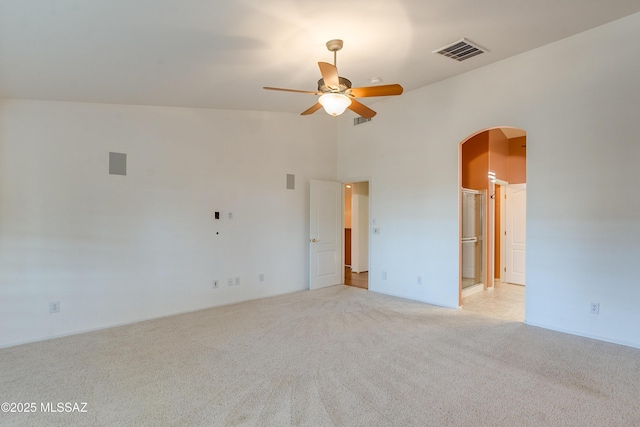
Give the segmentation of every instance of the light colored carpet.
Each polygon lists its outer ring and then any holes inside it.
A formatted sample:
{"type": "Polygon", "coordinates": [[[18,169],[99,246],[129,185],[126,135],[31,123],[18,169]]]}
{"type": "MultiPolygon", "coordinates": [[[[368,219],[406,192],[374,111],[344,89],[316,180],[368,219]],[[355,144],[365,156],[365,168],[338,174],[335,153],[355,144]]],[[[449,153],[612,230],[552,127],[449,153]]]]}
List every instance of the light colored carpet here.
{"type": "Polygon", "coordinates": [[[37,402],[38,412],[27,414],[0,413],[0,425],[79,425],[132,426],[192,425],[431,426],[640,426],[640,350],[550,331],[461,311],[440,308],[343,286],[337,286],[212,309],[100,331],[0,350],[0,402],[37,402]],[[41,413],[41,402],[87,402],[86,413],[41,413]]]}

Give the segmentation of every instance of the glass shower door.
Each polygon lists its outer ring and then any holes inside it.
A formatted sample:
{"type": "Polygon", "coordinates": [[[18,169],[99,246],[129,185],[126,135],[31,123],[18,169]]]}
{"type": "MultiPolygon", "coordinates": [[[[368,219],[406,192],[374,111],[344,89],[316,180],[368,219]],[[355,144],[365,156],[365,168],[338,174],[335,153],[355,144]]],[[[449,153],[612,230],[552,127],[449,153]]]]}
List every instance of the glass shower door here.
{"type": "Polygon", "coordinates": [[[482,192],[474,190],[462,189],[462,236],[461,241],[462,251],[462,290],[483,283],[484,264],[483,241],[483,218],[484,196],[482,192]]]}

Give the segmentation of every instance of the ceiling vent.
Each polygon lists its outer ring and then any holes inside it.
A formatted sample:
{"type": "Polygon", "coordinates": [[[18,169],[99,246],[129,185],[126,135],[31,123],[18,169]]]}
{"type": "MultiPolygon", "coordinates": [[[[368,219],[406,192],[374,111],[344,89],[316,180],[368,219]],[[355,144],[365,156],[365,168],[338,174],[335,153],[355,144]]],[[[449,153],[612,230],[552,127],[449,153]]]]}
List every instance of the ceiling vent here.
{"type": "Polygon", "coordinates": [[[458,61],[463,61],[488,51],[480,46],[464,38],[432,52],[454,59],[458,61]]]}
{"type": "Polygon", "coordinates": [[[359,117],[355,118],[354,119],[354,126],[358,125],[371,121],[371,118],[359,117]]]}

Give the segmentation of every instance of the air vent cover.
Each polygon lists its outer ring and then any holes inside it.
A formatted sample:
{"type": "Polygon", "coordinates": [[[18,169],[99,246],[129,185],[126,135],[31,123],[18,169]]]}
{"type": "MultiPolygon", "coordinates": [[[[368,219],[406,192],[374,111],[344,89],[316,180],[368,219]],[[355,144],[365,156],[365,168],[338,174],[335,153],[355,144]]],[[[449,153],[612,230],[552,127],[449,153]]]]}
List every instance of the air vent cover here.
{"type": "Polygon", "coordinates": [[[488,50],[464,38],[432,52],[454,59],[458,61],[463,61],[488,51],[488,50]]]}
{"type": "Polygon", "coordinates": [[[358,118],[354,118],[354,126],[358,125],[371,121],[371,118],[357,117],[358,118]]]}

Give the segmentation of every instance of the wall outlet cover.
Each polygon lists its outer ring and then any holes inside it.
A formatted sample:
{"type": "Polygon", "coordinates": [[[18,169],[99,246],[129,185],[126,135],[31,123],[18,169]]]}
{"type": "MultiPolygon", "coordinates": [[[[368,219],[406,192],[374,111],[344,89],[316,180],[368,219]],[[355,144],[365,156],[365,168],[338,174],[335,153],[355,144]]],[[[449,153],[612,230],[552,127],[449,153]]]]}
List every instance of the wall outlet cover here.
{"type": "Polygon", "coordinates": [[[49,305],[49,312],[52,313],[59,313],[60,311],[60,302],[58,301],[54,301],[56,302],[50,302],[49,305]]]}

